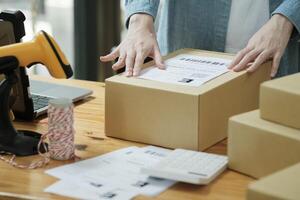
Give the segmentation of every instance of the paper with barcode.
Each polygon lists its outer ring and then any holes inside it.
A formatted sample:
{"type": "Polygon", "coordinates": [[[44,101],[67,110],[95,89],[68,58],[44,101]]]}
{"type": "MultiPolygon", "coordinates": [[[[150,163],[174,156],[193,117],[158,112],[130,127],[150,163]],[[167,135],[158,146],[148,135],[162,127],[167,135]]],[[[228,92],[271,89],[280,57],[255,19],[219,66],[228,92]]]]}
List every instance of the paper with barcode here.
{"type": "Polygon", "coordinates": [[[150,177],[147,175],[140,173],[141,168],[153,165],[157,163],[171,152],[171,150],[152,146],[148,146],[140,148],[134,146],[115,151],[113,152],[85,160],[47,170],[46,173],[62,180],[57,182],[45,189],[45,192],[67,196],[75,198],[84,199],[103,200],[101,199],[120,200],[126,200],[131,199],[139,194],[149,196],[154,196],[159,194],[176,183],[174,181],[150,177]]]}
{"type": "Polygon", "coordinates": [[[140,74],[139,78],[157,81],[167,83],[183,85],[190,86],[199,86],[229,71],[226,67],[230,64],[231,60],[212,57],[208,57],[198,56],[186,54],[181,54],[177,56],[166,60],[165,62],[166,70],[161,70],[154,66],[144,69],[140,74]]]}

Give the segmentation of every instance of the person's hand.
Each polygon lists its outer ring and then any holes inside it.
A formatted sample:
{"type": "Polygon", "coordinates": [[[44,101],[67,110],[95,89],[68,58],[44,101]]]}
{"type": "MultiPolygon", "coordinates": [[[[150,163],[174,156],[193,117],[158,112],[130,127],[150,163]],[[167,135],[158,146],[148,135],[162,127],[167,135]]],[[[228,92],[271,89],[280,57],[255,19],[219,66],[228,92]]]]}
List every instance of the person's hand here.
{"type": "Polygon", "coordinates": [[[164,70],[164,66],[161,55],[156,38],[156,35],[154,29],[153,20],[152,16],[145,14],[134,14],[130,19],[128,32],[126,37],[116,49],[108,55],[99,57],[101,61],[104,62],[112,61],[118,58],[118,61],[112,66],[113,70],[117,70],[126,66],[126,76],[138,76],[142,66],[146,57],[150,57],[154,59],[156,66],[164,70]]]}
{"type": "Polygon", "coordinates": [[[277,73],[280,61],[283,54],[290,38],[293,29],[293,25],[285,16],[278,14],[274,14],[271,18],[259,31],[255,33],[249,41],[246,47],[237,53],[234,59],[228,68],[234,71],[240,71],[245,69],[249,72],[254,72],[260,65],[268,60],[272,59],[271,77],[274,77],[277,73]]]}

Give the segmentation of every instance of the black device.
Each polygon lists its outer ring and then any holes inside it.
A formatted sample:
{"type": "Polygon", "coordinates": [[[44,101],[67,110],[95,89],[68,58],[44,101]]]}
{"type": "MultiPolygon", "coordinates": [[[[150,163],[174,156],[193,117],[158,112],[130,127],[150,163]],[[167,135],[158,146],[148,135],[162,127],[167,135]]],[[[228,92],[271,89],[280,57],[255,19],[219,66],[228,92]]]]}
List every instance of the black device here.
{"type": "MultiPolygon", "coordinates": [[[[5,76],[0,85],[0,152],[5,153],[9,152],[18,156],[24,156],[37,154],[38,150],[37,148],[41,135],[31,131],[17,131],[13,125],[9,114],[11,109],[17,104],[19,107],[15,113],[18,117],[23,117],[29,119],[33,118],[31,110],[33,110],[33,104],[27,89],[29,86],[29,80],[25,68],[19,66],[18,60],[14,56],[0,57],[0,75],[5,76]]],[[[0,36],[2,33],[2,38],[0,45],[7,45],[16,42],[20,42],[23,36],[25,36],[25,30],[24,26],[25,16],[21,11],[4,11],[0,13],[0,23],[2,23],[2,30],[0,30],[0,36]]],[[[40,151],[44,152],[45,150],[42,145],[40,151]]]]}
{"type": "MultiPolygon", "coordinates": [[[[5,78],[0,85],[0,152],[5,153],[14,154],[18,156],[23,156],[36,154],[39,152],[45,152],[44,145],[40,146],[40,151],[38,151],[38,145],[41,135],[32,131],[28,131],[16,130],[13,126],[11,118],[9,114],[11,108],[20,97],[19,89],[13,90],[13,96],[12,94],[12,89],[21,79],[17,77],[21,75],[16,71],[20,68],[29,67],[36,63],[43,63],[47,68],[51,75],[56,78],[70,78],[73,73],[72,69],[68,61],[53,37],[52,37],[43,31],[38,32],[33,40],[29,42],[24,42],[11,45],[6,45],[0,48],[0,75],[4,74],[5,78]]],[[[24,27],[25,16],[19,11],[14,12],[7,12],[1,14],[0,26],[6,27],[1,37],[1,28],[0,31],[0,39],[11,38],[11,35],[23,36],[25,32],[19,31],[20,32],[11,31],[15,26],[15,25],[24,27]]]]}
{"type": "MultiPolygon", "coordinates": [[[[17,76],[19,81],[13,86],[11,97],[11,101],[14,101],[12,108],[16,117],[16,118],[26,120],[32,120],[35,118],[33,100],[28,89],[30,85],[29,82],[29,78],[26,71],[26,68],[22,67],[21,69],[20,67],[15,69],[16,76],[17,76]]],[[[8,39],[2,39],[0,45],[6,45],[21,42],[21,40],[25,35],[25,31],[24,22],[26,19],[24,14],[20,11],[15,11],[5,10],[0,13],[0,19],[2,23],[10,23],[12,26],[12,30],[8,29],[2,29],[2,34],[8,39]]]]}
{"type": "MultiPolygon", "coordinates": [[[[19,63],[17,58],[13,56],[9,56],[5,57],[0,57],[0,74],[5,74],[5,80],[1,82],[0,87],[0,131],[0,153],[11,153],[18,156],[22,156],[33,155],[39,153],[37,148],[41,135],[32,131],[17,131],[13,125],[9,114],[12,102],[10,95],[13,87],[18,81],[18,77],[16,74],[16,69],[19,68],[19,63]]],[[[45,152],[45,149],[41,146],[40,152],[45,152]]]]}

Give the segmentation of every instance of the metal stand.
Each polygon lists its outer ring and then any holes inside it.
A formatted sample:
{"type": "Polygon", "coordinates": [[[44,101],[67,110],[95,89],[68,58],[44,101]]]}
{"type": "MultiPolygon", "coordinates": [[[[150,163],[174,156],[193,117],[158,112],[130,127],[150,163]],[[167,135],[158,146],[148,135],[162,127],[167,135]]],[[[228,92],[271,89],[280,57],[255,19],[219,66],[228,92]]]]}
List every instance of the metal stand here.
{"type": "MultiPolygon", "coordinates": [[[[18,81],[17,75],[15,74],[15,70],[19,67],[19,63],[17,59],[13,56],[7,57],[0,57],[0,74],[5,74],[5,80],[1,82],[0,87],[0,152],[5,152],[14,154],[18,156],[24,156],[33,155],[38,153],[37,148],[41,135],[38,133],[30,131],[17,131],[14,127],[9,114],[11,105],[10,100],[10,96],[12,88],[18,81]]],[[[45,149],[41,146],[41,152],[45,152],[45,149]]]]}

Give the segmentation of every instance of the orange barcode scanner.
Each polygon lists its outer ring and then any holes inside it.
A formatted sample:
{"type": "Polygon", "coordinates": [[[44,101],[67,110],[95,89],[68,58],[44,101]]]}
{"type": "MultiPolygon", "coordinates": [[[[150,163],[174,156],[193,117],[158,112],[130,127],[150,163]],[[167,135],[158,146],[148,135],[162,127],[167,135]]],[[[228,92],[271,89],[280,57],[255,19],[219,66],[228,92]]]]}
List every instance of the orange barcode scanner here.
{"type": "MultiPolygon", "coordinates": [[[[44,31],[40,31],[33,40],[28,42],[18,43],[0,47],[0,74],[5,74],[5,80],[1,82],[0,89],[0,153],[7,153],[19,156],[33,155],[38,153],[38,145],[41,135],[38,133],[31,131],[19,130],[19,131],[14,128],[10,115],[11,102],[9,98],[11,93],[12,87],[19,81],[15,71],[19,67],[29,67],[35,64],[40,63],[46,66],[52,77],[59,78],[70,78],[73,74],[72,68],[58,45],[53,38],[44,31]]],[[[40,149],[41,153],[45,151],[43,144],[40,149]]]]}
{"type": "Polygon", "coordinates": [[[46,66],[49,72],[53,77],[58,78],[70,78],[73,74],[72,69],[64,54],[58,45],[52,37],[44,31],[40,31],[35,37],[32,41],[26,42],[7,45],[0,48],[0,57],[11,56],[15,56],[19,62],[19,66],[24,67],[29,67],[35,64],[40,63],[46,66]]]}

